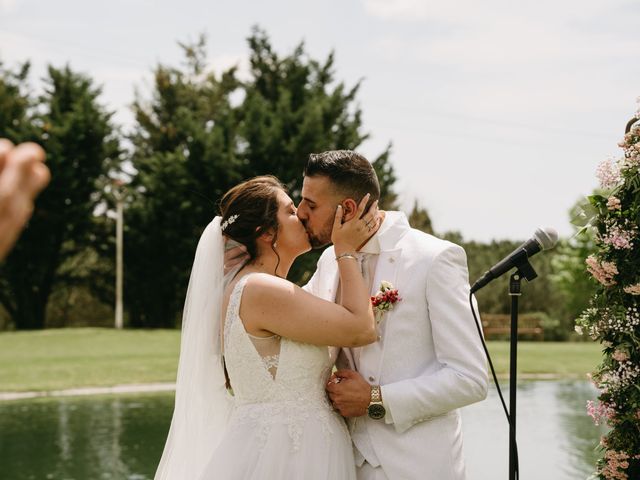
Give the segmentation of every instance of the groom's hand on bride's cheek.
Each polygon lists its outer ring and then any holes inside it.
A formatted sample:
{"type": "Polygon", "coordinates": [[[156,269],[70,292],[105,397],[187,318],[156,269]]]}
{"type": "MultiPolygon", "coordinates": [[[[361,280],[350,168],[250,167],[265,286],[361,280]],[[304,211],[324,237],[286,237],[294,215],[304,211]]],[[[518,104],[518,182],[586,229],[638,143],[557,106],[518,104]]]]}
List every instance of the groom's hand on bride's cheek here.
{"type": "Polygon", "coordinates": [[[370,402],[371,394],[371,385],[357,372],[350,370],[338,370],[330,379],[327,384],[327,391],[334,407],[342,416],[349,417],[358,417],[366,414],[370,402]]]}

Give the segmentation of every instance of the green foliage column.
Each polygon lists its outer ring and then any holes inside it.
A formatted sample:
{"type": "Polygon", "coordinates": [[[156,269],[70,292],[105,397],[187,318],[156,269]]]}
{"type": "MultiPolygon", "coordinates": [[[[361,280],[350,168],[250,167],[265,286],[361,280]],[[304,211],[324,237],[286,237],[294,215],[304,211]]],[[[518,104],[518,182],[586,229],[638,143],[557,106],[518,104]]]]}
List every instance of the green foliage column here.
{"type": "Polygon", "coordinates": [[[125,280],[125,306],[129,313],[130,325],[137,327],[174,327],[181,309],[197,242],[203,229],[215,214],[215,202],[230,185],[241,180],[240,160],[237,156],[237,109],[230,104],[230,95],[240,87],[233,68],[219,77],[203,73],[204,45],[202,41],[191,47],[184,47],[187,64],[184,70],[162,66],[156,68],[153,96],[149,102],[139,97],[134,105],[137,124],[132,140],[134,147],[132,162],[137,172],[129,188],[133,199],[125,210],[124,250],[125,280]]]}
{"type": "Polygon", "coordinates": [[[30,126],[27,120],[27,114],[33,100],[29,99],[27,80],[30,67],[29,63],[23,64],[16,72],[5,68],[0,61],[0,133],[3,138],[7,138],[16,143],[29,138],[30,126]]]}
{"type": "Polygon", "coordinates": [[[578,329],[603,345],[603,362],[593,374],[592,378],[600,393],[598,402],[588,402],[588,412],[597,423],[605,421],[611,428],[610,432],[600,440],[604,454],[597,464],[597,476],[602,479],[640,479],[640,123],[634,123],[620,144],[624,151],[622,159],[604,161],[597,170],[603,193],[589,197],[591,202],[598,212],[592,223],[595,230],[596,253],[587,258],[587,268],[599,285],[590,305],[578,320],[578,329]]]}
{"type": "Polygon", "coordinates": [[[94,231],[93,212],[100,200],[97,190],[97,182],[105,176],[109,166],[118,162],[119,149],[110,121],[110,116],[98,102],[100,90],[93,86],[90,79],[67,68],[59,69],[49,67],[45,92],[37,102],[37,108],[23,116],[15,127],[22,127],[13,138],[17,141],[33,140],[41,144],[47,153],[47,163],[52,175],[52,181],[37,200],[34,214],[23,234],[0,269],[0,301],[11,316],[17,329],[36,329],[44,327],[46,307],[53,287],[60,278],[57,272],[65,260],[77,254],[91,242],[94,231]]]}

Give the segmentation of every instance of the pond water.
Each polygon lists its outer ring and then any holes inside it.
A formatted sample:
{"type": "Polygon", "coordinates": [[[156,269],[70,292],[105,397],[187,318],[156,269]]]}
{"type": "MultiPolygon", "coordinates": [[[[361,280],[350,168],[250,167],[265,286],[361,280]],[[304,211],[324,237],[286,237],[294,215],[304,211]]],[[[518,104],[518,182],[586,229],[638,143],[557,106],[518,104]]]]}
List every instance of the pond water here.
{"type": "MultiPolygon", "coordinates": [[[[51,479],[61,480],[118,479],[139,480],[152,479],[163,447],[173,408],[173,394],[148,394],[27,400],[23,401],[0,402],[0,478],[4,480],[51,479]]],[[[595,389],[586,382],[564,381],[537,381],[518,384],[518,440],[522,479],[584,480],[592,472],[597,453],[595,449],[604,430],[595,426],[585,412],[586,401],[596,397],[595,389]]],[[[464,427],[468,480],[508,479],[508,430],[496,391],[492,388],[487,401],[463,409],[464,427]]]]}

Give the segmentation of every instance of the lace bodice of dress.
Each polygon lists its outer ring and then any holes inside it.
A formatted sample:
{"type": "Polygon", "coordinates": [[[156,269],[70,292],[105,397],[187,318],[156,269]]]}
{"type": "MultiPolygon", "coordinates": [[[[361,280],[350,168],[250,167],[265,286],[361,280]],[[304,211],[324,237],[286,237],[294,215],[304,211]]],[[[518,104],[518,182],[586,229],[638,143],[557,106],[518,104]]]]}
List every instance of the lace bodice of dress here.
{"type": "Polygon", "coordinates": [[[231,294],[225,319],[224,332],[224,342],[225,360],[235,398],[236,405],[255,403],[270,403],[294,400],[302,404],[317,404],[327,405],[325,390],[325,385],[331,370],[331,361],[327,347],[300,343],[276,336],[265,338],[251,336],[246,331],[239,313],[243,290],[250,273],[238,281],[231,294]]]}

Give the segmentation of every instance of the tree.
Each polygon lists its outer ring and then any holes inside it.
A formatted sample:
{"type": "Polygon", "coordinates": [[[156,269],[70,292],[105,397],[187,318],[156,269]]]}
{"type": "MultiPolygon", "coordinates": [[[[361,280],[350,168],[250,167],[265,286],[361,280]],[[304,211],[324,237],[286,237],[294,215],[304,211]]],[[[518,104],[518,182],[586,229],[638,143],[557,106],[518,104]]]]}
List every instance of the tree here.
{"type": "MultiPolygon", "coordinates": [[[[588,307],[590,299],[595,293],[596,284],[585,270],[585,259],[595,251],[594,235],[587,229],[583,229],[570,239],[561,239],[554,252],[552,260],[553,272],[550,279],[561,298],[558,315],[562,330],[566,332],[572,332],[577,318],[588,307]]],[[[571,219],[577,219],[578,212],[582,210],[581,202],[577,202],[571,209],[569,213],[571,219]]]]}
{"type": "Polygon", "coordinates": [[[200,233],[216,213],[215,201],[233,184],[241,179],[242,160],[238,157],[237,108],[232,107],[229,97],[240,85],[232,68],[219,77],[203,73],[204,41],[202,37],[196,45],[183,47],[187,63],[184,70],[162,66],[156,67],[153,97],[148,103],[138,96],[134,106],[137,123],[131,140],[134,147],[131,161],[137,172],[130,186],[131,200],[125,212],[125,304],[129,312],[131,325],[139,327],[174,327],[186,290],[190,267],[200,233]]]}
{"type": "MultiPolygon", "coordinates": [[[[218,75],[205,72],[205,42],[202,37],[195,45],[183,45],[187,62],[184,69],[159,66],[155,71],[154,91],[150,102],[139,98],[134,105],[137,124],[132,140],[134,147],[132,162],[138,173],[132,183],[133,198],[128,208],[125,236],[126,300],[132,326],[173,326],[179,317],[195,248],[200,233],[217,212],[216,203],[225,191],[242,179],[263,174],[274,174],[288,186],[295,202],[299,201],[304,163],[309,153],[332,149],[356,149],[367,137],[361,131],[361,113],[355,102],[359,84],[349,89],[334,80],[333,53],[323,63],[309,58],[301,44],[288,56],[278,56],[264,32],[256,28],[249,38],[251,77],[247,82],[239,82],[233,68],[218,75]]],[[[295,264],[289,278],[302,282],[315,268],[315,255],[308,255],[295,264]]],[[[394,179],[387,150],[372,162],[383,167],[390,182],[394,179]]]]}
{"type": "MultiPolygon", "coordinates": [[[[566,328],[562,330],[559,316],[562,311],[562,305],[563,299],[551,280],[553,259],[557,252],[553,250],[532,258],[531,263],[539,276],[532,283],[524,282],[522,287],[523,293],[519,304],[521,312],[530,313],[544,313],[545,340],[557,340],[566,337],[567,333],[566,328]]],[[[518,247],[523,242],[510,240],[493,240],[488,243],[472,241],[465,241],[459,232],[447,232],[442,237],[447,240],[460,245],[464,248],[467,256],[470,284],[478,279],[488,270],[518,247]]],[[[508,293],[510,275],[506,274],[490,283],[476,293],[481,313],[502,314],[510,314],[511,302],[508,293]]]]}
{"type": "Polygon", "coordinates": [[[29,122],[26,120],[28,111],[31,105],[31,101],[26,83],[31,65],[27,62],[22,65],[15,71],[5,68],[0,61],[0,132],[2,132],[2,137],[7,138],[16,143],[29,136],[28,132],[30,128],[29,122]]]}
{"type": "Polygon", "coordinates": [[[418,201],[415,199],[413,208],[410,214],[408,219],[411,226],[426,233],[434,234],[431,219],[429,215],[427,210],[419,206],[418,201]]]}
{"type": "MultiPolygon", "coordinates": [[[[0,302],[9,313],[18,329],[44,328],[46,307],[53,288],[57,282],[63,281],[58,269],[67,260],[87,248],[95,234],[93,212],[101,197],[96,192],[96,184],[119,159],[119,146],[110,122],[110,115],[98,102],[100,91],[89,78],[74,72],[68,67],[60,69],[49,67],[45,93],[37,100],[37,108],[26,112],[20,119],[15,139],[19,141],[31,140],[40,143],[47,152],[47,164],[52,174],[51,183],[37,200],[33,217],[13,250],[0,269],[1,284],[0,302]]],[[[26,81],[26,74],[19,78],[26,81]]]]}

